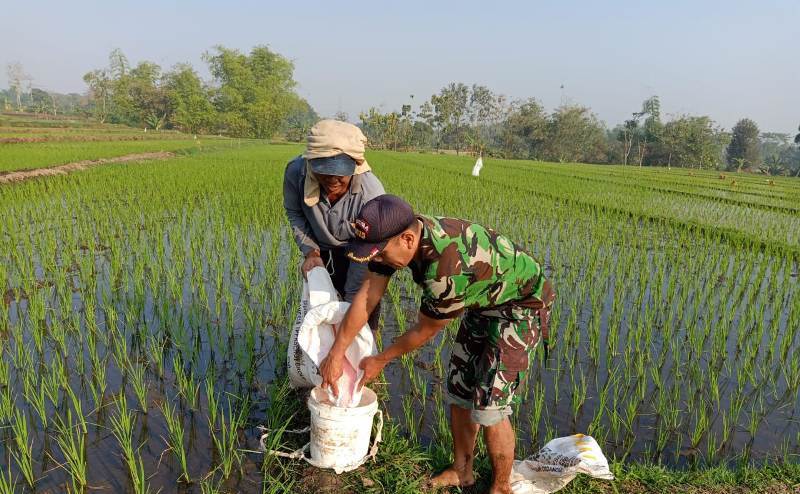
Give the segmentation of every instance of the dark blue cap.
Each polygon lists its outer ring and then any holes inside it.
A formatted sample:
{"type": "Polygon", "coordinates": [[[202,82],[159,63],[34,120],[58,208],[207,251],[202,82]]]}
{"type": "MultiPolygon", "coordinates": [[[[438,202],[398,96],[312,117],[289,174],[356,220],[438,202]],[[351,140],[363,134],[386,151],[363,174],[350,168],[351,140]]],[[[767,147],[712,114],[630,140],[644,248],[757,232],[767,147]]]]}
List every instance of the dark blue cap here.
{"type": "Polygon", "coordinates": [[[405,201],[397,196],[386,194],[372,199],[363,205],[353,225],[356,237],[347,246],[347,256],[358,263],[364,263],[369,261],[384,249],[391,238],[401,233],[415,221],[415,217],[412,207],[405,201]]]}
{"type": "Polygon", "coordinates": [[[354,174],[357,164],[355,160],[348,155],[343,153],[330,157],[310,159],[309,161],[312,171],[319,174],[341,176],[350,176],[354,174]]]}

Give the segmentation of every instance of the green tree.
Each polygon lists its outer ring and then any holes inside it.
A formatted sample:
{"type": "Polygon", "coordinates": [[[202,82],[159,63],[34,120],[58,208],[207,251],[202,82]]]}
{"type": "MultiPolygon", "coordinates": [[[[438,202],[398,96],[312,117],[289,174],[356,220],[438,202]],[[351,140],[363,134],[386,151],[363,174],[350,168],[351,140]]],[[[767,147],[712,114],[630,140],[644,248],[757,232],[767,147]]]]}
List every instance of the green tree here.
{"type": "Polygon", "coordinates": [[[432,148],[437,146],[436,125],[436,116],[434,108],[430,101],[425,101],[419,108],[416,115],[416,118],[413,124],[413,133],[412,140],[418,147],[427,148],[432,148]]]}
{"type": "Polygon", "coordinates": [[[438,95],[433,95],[430,100],[434,110],[436,126],[439,136],[437,140],[437,151],[443,141],[447,140],[454,146],[458,155],[464,144],[464,131],[467,124],[469,96],[469,87],[462,83],[450,83],[449,85],[441,89],[438,95]]]}
{"type": "Polygon", "coordinates": [[[380,112],[377,108],[372,107],[366,112],[362,112],[359,116],[361,123],[361,127],[372,147],[397,150],[402,143],[405,131],[403,127],[408,124],[405,122],[401,113],[391,112],[384,114],[380,112]]]}
{"type": "Polygon", "coordinates": [[[470,93],[468,110],[470,126],[467,138],[475,152],[482,155],[488,146],[494,142],[498,123],[503,112],[505,100],[503,96],[494,94],[488,87],[479,85],[473,84],[470,93]]]}
{"type": "Polygon", "coordinates": [[[759,132],[757,124],[749,119],[745,118],[738,121],[732,130],[732,137],[726,151],[726,159],[729,170],[738,170],[744,167],[749,168],[757,168],[761,163],[759,132]]]}
{"type": "Polygon", "coordinates": [[[692,116],[682,116],[665,124],[663,131],[662,144],[665,152],[668,156],[667,164],[684,167],[715,168],[720,160],[723,144],[721,132],[714,126],[714,122],[707,116],[696,117],[692,116]]]}
{"type": "Polygon", "coordinates": [[[622,155],[623,165],[628,165],[631,152],[633,148],[634,141],[640,134],[639,124],[637,119],[628,119],[617,130],[617,140],[623,144],[622,155]]]}
{"type": "Polygon", "coordinates": [[[607,154],[607,145],[604,128],[597,118],[588,108],[574,105],[564,105],[552,113],[548,121],[548,131],[545,146],[545,158],[560,162],[579,162],[596,163],[605,161],[607,154]]]}
{"type": "Polygon", "coordinates": [[[53,100],[47,92],[38,88],[32,88],[30,96],[31,98],[31,106],[33,111],[37,113],[48,113],[54,111],[53,104],[53,100]]]}
{"type": "Polygon", "coordinates": [[[193,133],[207,132],[213,127],[216,117],[214,108],[211,103],[209,92],[204,86],[196,71],[188,64],[178,64],[168,73],[164,77],[164,88],[169,107],[170,121],[172,126],[183,131],[193,133]]]}
{"type": "Polygon", "coordinates": [[[218,125],[220,130],[230,135],[247,137],[266,138],[272,137],[298,102],[298,97],[294,91],[296,84],[293,78],[293,63],[265,46],[254,47],[247,56],[237,50],[217,46],[213,52],[207,52],[204,57],[218,86],[213,101],[219,116],[218,125]]]}
{"type": "Polygon", "coordinates": [[[531,98],[527,100],[512,102],[510,110],[502,126],[501,140],[504,156],[531,159],[538,159],[543,151],[543,147],[548,135],[548,120],[543,108],[537,100],[531,98]]]}
{"type": "Polygon", "coordinates": [[[283,130],[288,140],[294,142],[301,142],[306,138],[311,128],[320,118],[317,114],[305,99],[298,98],[286,117],[283,130]]]}
{"type": "Polygon", "coordinates": [[[626,121],[618,133],[618,138],[623,144],[623,164],[628,165],[632,150],[636,151],[635,159],[639,166],[642,166],[649,151],[659,141],[663,127],[660,118],[660,101],[658,96],[652,96],[643,102],[640,111],[633,113],[632,118],[626,121]],[[642,125],[638,123],[644,118],[642,125]]]}
{"type": "Polygon", "coordinates": [[[89,88],[88,98],[89,102],[89,111],[100,123],[104,123],[108,117],[110,108],[110,99],[112,88],[111,80],[106,69],[99,69],[87,73],[82,78],[89,88]]]}
{"type": "Polygon", "coordinates": [[[170,107],[167,93],[162,84],[161,68],[157,64],[143,60],[129,72],[127,84],[128,97],[131,101],[132,113],[129,118],[131,122],[139,125],[144,124],[158,131],[168,119],[170,107]]]}

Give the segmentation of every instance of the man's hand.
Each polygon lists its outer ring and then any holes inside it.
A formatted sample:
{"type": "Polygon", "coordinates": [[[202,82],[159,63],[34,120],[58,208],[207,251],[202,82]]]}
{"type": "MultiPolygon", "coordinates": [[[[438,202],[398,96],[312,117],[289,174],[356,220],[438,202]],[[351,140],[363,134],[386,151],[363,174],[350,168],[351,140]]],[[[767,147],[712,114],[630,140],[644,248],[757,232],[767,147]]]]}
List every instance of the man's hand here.
{"type": "Polygon", "coordinates": [[[342,366],[343,364],[344,355],[332,352],[330,352],[321,363],[320,368],[320,373],[322,377],[321,388],[330,387],[335,397],[338,397],[339,392],[338,387],[338,379],[342,376],[343,372],[342,366]]]}
{"type": "Polygon", "coordinates": [[[385,359],[379,354],[379,355],[363,358],[358,367],[365,372],[358,384],[358,390],[362,389],[364,385],[372,381],[379,376],[383,369],[389,361],[385,359]]]}
{"type": "Polygon", "coordinates": [[[315,267],[325,267],[324,263],[321,258],[319,250],[314,250],[309,252],[306,256],[304,261],[301,266],[301,271],[305,279],[308,272],[315,267]]]}

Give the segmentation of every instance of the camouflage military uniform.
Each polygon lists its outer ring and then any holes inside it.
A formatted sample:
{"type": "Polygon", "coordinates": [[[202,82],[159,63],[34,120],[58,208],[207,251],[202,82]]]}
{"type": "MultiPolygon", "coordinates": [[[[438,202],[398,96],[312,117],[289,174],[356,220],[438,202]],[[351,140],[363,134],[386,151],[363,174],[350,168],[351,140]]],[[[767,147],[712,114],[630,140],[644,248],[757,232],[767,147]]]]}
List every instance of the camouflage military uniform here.
{"type": "MultiPolygon", "coordinates": [[[[530,355],[539,340],[539,318],[546,317],[553,295],[539,265],[532,257],[507,238],[492,230],[471,222],[451,218],[418,216],[423,225],[418,254],[409,265],[414,279],[423,289],[420,311],[431,318],[448,319],[464,315],[455,342],[448,369],[447,390],[453,403],[472,410],[473,421],[486,425],[492,425],[511,413],[510,404],[519,400],[514,393],[529,367],[530,355]]],[[[391,276],[393,269],[373,262],[369,270],[391,276]]]]}

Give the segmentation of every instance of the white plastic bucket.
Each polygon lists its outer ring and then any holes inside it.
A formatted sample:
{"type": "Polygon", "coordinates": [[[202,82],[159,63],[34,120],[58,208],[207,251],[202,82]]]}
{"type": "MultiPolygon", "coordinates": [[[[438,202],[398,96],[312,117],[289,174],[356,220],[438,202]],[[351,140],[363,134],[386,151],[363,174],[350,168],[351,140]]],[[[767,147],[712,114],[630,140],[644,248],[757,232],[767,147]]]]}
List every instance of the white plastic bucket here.
{"type": "Polygon", "coordinates": [[[330,402],[326,391],[316,386],[311,392],[307,402],[311,417],[310,444],[311,464],[318,467],[334,469],[337,474],[355,469],[377,453],[377,446],[380,441],[383,422],[382,412],[378,408],[377,395],[368,388],[364,387],[359,405],[352,407],[337,407],[330,402]],[[370,449],[370,439],[374,417],[378,414],[379,421],[375,441],[370,449]]]}

